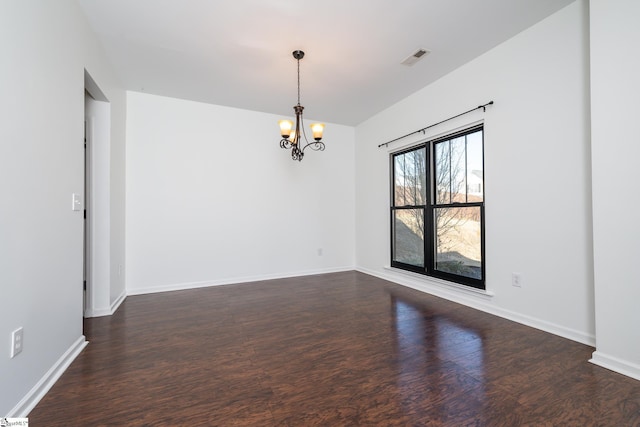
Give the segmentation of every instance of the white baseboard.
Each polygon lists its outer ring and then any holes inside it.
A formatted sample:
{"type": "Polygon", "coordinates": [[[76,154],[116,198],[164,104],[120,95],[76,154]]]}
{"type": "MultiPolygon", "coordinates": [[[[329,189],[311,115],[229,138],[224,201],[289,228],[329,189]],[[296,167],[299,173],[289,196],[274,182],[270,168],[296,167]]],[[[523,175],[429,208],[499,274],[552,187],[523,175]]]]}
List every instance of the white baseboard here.
{"type": "Polygon", "coordinates": [[[110,310],[110,315],[114,314],[122,303],[126,298],[127,294],[125,289],[122,292],[111,305],[110,310]]]}
{"type": "Polygon", "coordinates": [[[110,306],[109,308],[99,309],[91,309],[87,308],[85,312],[84,316],[88,318],[107,316],[113,315],[124,300],[127,294],[126,291],[123,291],[110,306]]]}
{"type": "Polygon", "coordinates": [[[589,361],[594,364],[632,378],[640,381],[640,365],[620,359],[616,357],[605,354],[599,351],[595,351],[592,355],[592,357],[589,361]]]}
{"type": "Polygon", "coordinates": [[[83,335],[76,340],[72,345],[48,371],[17,405],[11,410],[7,416],[9,418],[25,418],[38,403],[46,394],[65,371],[80,353],[88,343],[83,335]]]}
{"type": "Polygon", "coordinates": [[[355,270],[354,266],[342,267],[324,269],[293,272],[240,277],[208,281],[180,283],[167,285],[151,286],[139,288],[127,289],[127,296],[165,292],[181,290],[194,289],[215,286],[246,283],[269,280],[306,276],[312,275],[351,271],[355,270]]]}
{"type": "Polygon", "coordinates": [[[414,274],[405,274],[393,272],[382,273],[364,268],[358,267],[358,271],[430,294],[491,314],[578,342],[595,347],[595,336],[556,324],[491,305],[492,293],[466,289],[462,289],[454,284],[450,285],[444,281],[423,276],[418,277],[414,274]]]}

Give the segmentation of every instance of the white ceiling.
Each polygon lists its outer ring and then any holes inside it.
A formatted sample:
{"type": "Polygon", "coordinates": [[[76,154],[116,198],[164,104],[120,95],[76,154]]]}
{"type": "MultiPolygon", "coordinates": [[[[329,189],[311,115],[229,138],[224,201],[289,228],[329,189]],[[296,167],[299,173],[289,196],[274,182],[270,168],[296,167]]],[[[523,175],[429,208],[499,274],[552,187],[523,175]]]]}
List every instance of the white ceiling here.
{"type": "Polygon", "coordinates": [[[276,114],[291,118],[296,101],[296,62],[290,53],[296,49],[305,50],[306,56],[301,62],[301,101],[307,118],[346,125],[356,125],[569,4],[575,0],[204,0],[77,0],[105,49],[108,57],[126,89],[276,114]],[[420,47],[432,52],[410,68],[399,63],[420,47]]]}

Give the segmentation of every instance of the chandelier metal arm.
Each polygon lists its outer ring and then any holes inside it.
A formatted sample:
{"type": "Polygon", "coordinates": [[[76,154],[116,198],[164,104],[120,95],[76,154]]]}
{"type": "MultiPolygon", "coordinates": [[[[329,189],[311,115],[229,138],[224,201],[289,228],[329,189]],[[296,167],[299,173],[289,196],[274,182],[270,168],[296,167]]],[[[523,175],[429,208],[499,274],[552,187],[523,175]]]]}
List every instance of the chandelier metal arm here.
{"type": "Polygon", "coordinates": [[[308,142],[302,149],[303,152],[309,146],[311,150],[316,151],[324,151],[325,147],[325,146],[324,142],[320,141],[311,141],[313,142],[308,142]]]}
{"type": "MultiPolygon", "coordinates": [[[[309,142],[300,149],[300,151],[304,151],[308,147],[314,151],[322,151],[325,149],[325,145],[323,141],[313,141],[309,142]]],[[[284,149],[289,149],[298,146],[298,143],[294,144],[290,139],[284,138],[280,142],[280,147],[284,149]]]]}

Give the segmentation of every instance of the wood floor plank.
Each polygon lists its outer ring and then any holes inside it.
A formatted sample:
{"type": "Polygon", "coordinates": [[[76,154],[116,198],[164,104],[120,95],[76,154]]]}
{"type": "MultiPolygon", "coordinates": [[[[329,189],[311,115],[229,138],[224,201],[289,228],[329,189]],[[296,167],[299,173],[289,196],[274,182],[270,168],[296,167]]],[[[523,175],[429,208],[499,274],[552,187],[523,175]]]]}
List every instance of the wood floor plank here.
{"type": "Polygon", "coordinates": [[[85,333],[90,343],[28,417],[32,426],[171,426],[175,425],[212,426],[614,426],[640,426],[640,382],[588,363],[593,348],[357,272],[347,272],[129,297],[112,317],[85,319],[85,333]]]}

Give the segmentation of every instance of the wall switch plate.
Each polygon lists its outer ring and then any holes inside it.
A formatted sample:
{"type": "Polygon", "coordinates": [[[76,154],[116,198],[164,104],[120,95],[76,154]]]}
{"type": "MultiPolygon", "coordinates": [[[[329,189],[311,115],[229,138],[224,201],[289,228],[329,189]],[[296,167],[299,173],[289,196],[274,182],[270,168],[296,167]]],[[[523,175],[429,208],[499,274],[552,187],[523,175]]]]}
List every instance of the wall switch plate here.
{"type": "Polygon", "coordinates": [[[74,193],[72,195],[72,210],[75,211],[80,211],[82,208],[82,203],[80,194],[74,193]]]}
{"type": "Polygon", "coordinates": [[[522,287],[522,274],[520,273],[512,273],[512,285],[515,287],[522,287]]]}
{"type": "Polygon", "coordinates": [[[12,332],[11,356],[12,359],[21,352],[23,348],[23,328],[21,327],[12,332]]]}

